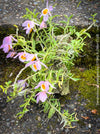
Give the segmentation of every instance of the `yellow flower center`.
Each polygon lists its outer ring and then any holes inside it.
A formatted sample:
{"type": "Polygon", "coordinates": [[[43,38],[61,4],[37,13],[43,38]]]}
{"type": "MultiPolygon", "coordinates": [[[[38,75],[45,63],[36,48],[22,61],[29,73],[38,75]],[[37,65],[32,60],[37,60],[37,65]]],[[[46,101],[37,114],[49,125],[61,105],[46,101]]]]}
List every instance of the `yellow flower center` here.
{"type": "Polygon", "coordinates": [[[30,30],[30,34],[32,31],[32,27],[30,30]]]}
{"type": "Polygon", "coordinates": [[[28,28],[30,28],[30,24],[28,22],[28,28]]]}
{"type": "Polygon", "coordinates": [[[37,67],[34,63],[33,66],[36,71],[37,69],[37,67]]]}
{"type": "Polygon", "coordinates": [[[48,13],[48,9],[44,9],[43,12],[44,16],[45,15],[48,13]]]}
{"type": "Polygon", "coordinates": [[[26,58],[24,53],[22,56],[21,54],[21,59],[23,60],[27,59],[26,58]]]}
{"type": "Polygon", "coordinates": [[[10,52],[11,48],[10,45],[8,45],[8,49],[10,52]]]}
{"type": "Polygon", "coordinates": [[[45,84],[42,84],[41,86],[44,91],[46,89],[45,84]]]}
{"type": "Polygon", "coordinates": [[[37,58],[35,56],[34,56],[31,61],[33,61],[37,58]]]}

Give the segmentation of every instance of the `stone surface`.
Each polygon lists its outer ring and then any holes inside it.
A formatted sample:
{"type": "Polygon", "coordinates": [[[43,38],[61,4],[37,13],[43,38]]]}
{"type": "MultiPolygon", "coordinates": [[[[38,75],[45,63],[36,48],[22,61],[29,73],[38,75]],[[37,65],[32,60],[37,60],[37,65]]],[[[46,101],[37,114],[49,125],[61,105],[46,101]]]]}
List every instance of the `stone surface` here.
{"type": "MultiPolygon", "coordinates": [[[[56,6],[55,6],[52,14],[54,15],[58,14],[62,16],[58,19],[57,17],[55,20],[57,23],[59,19],[60,20],[64,20],[65,19],[62,15],[66,14],[67,15],[69,16],[73,14],[73,18],[72,18],[70,23],[73,25],[87,26],[88,25],[91,23],[91,20],[88,19],[91,18],[91,14],[97,13],[96,20],[97,20],[97,24],[99,25],[100,19],[100,0],[66,0],[49,0],[49,5],[53,5],[52,6],[56,4],[56,6]]],[[[25,8],[29,8],[32,12],[35,9],[40,12],[42,11],[42,9],[46,7],[46,0],[0,0],[0,25],[5,24],[14,24],[21,25],[21,24],[23,21],[24,20],[22,16],[24,15],[26,11],[25,8]]]]}

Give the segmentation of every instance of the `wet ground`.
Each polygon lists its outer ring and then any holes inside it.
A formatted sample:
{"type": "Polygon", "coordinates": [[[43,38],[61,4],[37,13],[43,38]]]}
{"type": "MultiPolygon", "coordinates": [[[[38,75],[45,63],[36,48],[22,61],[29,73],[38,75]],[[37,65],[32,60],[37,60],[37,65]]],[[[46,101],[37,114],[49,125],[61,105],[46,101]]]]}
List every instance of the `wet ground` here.
{"type": "MultiPolygon", "coordinates": [[[[60,122],[57,116],[55,115],[51,120],[47,120],[43,113],[39,112],[43,109],[42,108],[35,104],[30,106],[30,112],[27,113],[21,120],[17,120],[15,115],[16,115],[17,112],[19,112],[19,103],[20,105],[23,101],[23,99],[22,98],[18,98],[11,102],[2,106],[1,109],[2,109],[0,113],[1,118],[0,125],[0,133],[3,134],[100,134],[100,117],[97,113],[95,114],[92,113],[90,109],[86,109],[85,106],[87,103],[85,99],[81,99],[83,100],[80,102],[78,102],[79,96],[78,97],[79,93],[78,92],[74,92],[73,95],[71,93],[71,97],[69,101],[66,97],[66,100],[63,96],[63,103],[62,108],[67,110],[68,109],[71,114],[74,110],[77,114],[77,118],[80,120],[78,122],[74,122],[72,125],[76,127],[71,129],[70,128],[66,128],[62,129],[62,125],[60,125],[60,122]]],[[[3,103],[5,103],[4,101],[3,103]]]]}
{"type": "MultiPolygon", "coordinates": [[[[88,18],[91,18],[91,14],[97,13],[96,20],[97,20],[97,24],[100,25],[100,0],[49,0],[49,5],[53,5],[52,6],[56,4],[56,6],[55,6],[52,14],[55,15],[60,14],[58,15],[63,15],[65,14],[69,16],[73,14],[73,17],[71,21],[71,24],[74,25],[86,26],[90,24],[91,22],[92,21],[88,18]]],[[[12,24],[12,25],[14,24],[21,25],[24,19],[22,17],[25,13],[26,12],[25,8],[29,8],[32,12],[35,8],[37,12],[41,12],[44,7],[45,9],[46,1],[47,0],[0,0],[0,25],[7,24],[7,25],[12,24]]],[[[62,16],[58,19],[56,17],[55,21],[58,22],[58,20],[64,20],[64,18],[62,16]]]]}

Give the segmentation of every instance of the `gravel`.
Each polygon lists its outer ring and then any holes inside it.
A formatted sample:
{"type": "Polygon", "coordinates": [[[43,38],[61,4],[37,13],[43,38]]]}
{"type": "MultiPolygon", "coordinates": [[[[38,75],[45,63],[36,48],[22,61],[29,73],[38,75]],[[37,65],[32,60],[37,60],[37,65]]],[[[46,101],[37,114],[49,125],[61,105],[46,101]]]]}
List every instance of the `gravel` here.
{"type": "MultiPolygon", "coordinates": [[[[58,14],[62,16],[59,19],[57,18],[53,21],[58,22],[60,20],[67,20],[61,15],[65,15],[64,14],[69,16],[73,14],[73,18],[71,20],[71,25],[75,25],[86,26],[90,25],[91,22],[92,24],[91,20],[88,19],[91,18],[91,14],[97,13],[97,14],[96,18],[98,26],[100,23],[100,1],[98,0],[64,0],[51,0],[53,1],[49,1],[49,5],[53,5],[52,6],[56,4],[56,6],[55,6],[52,14],[54,15],[58,14]],[[78,3],[80,2],[80,4],[78,3]],[[79,7],[78,5],[79,4],[79,7]]],[[[11,0],[1,0],[0,3],[0,25],[5,24],[14,24],[21,25],[24,19],[22,17],[25,13],[26,12],[25,8],[29,8],[32,12],[35,9],[40,12],[41,12],[44,7],[45,9],[46,4],[45,0],[11,0]]]]}

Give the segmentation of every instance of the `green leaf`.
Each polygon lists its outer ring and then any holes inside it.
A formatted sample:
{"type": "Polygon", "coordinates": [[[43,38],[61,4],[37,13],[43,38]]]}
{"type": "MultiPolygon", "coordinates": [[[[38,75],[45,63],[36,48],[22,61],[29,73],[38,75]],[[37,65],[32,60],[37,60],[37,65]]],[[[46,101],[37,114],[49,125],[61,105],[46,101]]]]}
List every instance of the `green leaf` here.
{"type": "Polygon", "coordinates": [[[48,114],[48,118],[50,119],[55,113],[55,109],[53,108],[51,108],[48,114]]]}
{"type": "Polygon", "coordinates": [[[35,82],[38,81],[36,79],[36,75],[32,75],[34,76],[32,77],[35,82]]]}
{"type": "Polygon", "coordinates": [[[12,81],[7,81],[9,82],[5,82],[6,85],[10,85],[12,81]]]}
{"type": "Polygon", "coordinates": [[[61,23],[66,23],[66,21],[58,21],[61,23]]]}
{"type": "Polygon", "coordinates": [[[77,35],[78,38],[80,36],[79,32],[74,33],[77,35]]]}
{"type": "Polygon", "coordinates": [[[80,0],[77,6],[77,9],[81,3],[81,2],[80,0]]]}
{"type": "Polygon", "coordinates": [[[51,17],[52,19],[56,17],[60,17],[60,15],[55,15],[51,17]]]}
{"type": "Polygon", "coordinates": [[[22,110],[21,112],[17,113],[16,116],[23,114],[22,110]]]}
{"type": "Polygon", "coordinates": [[[24,113],[28,112],[29,110],[25,107],[23,110],[24,113]]]}
{"type": "Polygon", "coordinates": [[[86,32],[85,34],[90,38],[91,38],[91,35],[90,34],[86,32]]]}
{"type": "Polygon", "coordinates": [[[23,107],[27,104],[25,103],[21,105],[19,106],[22,107],[23,107]]]}
{"type": "Polygon", "coordinates": [[[44,111],[43,109],[44,113],[47,113],[50,108],[50,105],[47,103],[45,103],[44,106],[44,111]]]}
{"type": "Polygon", "coordinates": [[[33,98],[31,98],[31,101],[36,103],[36,100],[33,98]]]}
{"type": "Polygon", "coordinates": [[[81,79],[79,78],[69,78],[71,79],[75,81],[77,81],[81,79]]]}
{"type": "Polygon", "coordinates": [[[82,29],[80,32],[80,34],[83,34],[86,30],[87,29],[82,29]]]}
{"type": "Polygon", "coordinates": [[[1,84],[0,87],[3,91],[4,93],[5,91],[5,89],[1,84]]]}

